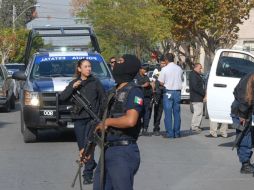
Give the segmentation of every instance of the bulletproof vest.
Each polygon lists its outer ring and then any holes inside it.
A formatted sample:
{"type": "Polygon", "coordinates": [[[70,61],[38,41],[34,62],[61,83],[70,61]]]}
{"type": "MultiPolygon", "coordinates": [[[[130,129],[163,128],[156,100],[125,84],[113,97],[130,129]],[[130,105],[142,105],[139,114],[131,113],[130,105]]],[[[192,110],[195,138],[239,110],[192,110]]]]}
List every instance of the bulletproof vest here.
{"type": "MultiPolygon", "coordinates": [[[[110,116],[112,118],[117,118],[123,116],[126,112],[126,104],[128,100],[128,96],[130,91],[134,88],[140,88],[134,83],[128,83],[128,85],[117,91],[114,98],[113,97],[113,102],[109,110],[110,116]]],[[[139,119],[135,127],[123,129],[113,128],[115,127],[109,127],[109,132],[116,135],[121,136],[127,136],[132,137],[136,139],[138,136],[140,129],[140,119],[139,119]]]]}

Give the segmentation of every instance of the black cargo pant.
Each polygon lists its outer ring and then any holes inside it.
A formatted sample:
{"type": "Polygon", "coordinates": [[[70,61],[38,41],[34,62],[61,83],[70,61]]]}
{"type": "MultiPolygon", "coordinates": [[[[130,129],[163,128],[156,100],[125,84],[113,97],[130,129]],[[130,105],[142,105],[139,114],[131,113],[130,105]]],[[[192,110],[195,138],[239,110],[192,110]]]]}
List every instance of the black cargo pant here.
{"type": "Polygon", "coordinates": [[[151,112],[151,97],[145,97],[144,100],[144,107],[142,115],[142,126],[144,129],[148,129],[150,120],[151,112]]]}
{"type": "MultiPolygon", "coordinates": [[[[89,132],[92,126],[88,124],[92,120],[90,119],[77,119],[79,120],[74,120],[74,129],[77,142],[80,151],[83,147],[84,148],[85,143],[86,143],[89,132]]],[[[84,172],[83,170],[83,175],[89,174],[93,174],[93,170],[94,170],[97,164],[96,163],[94,159],[94,155],[92,155],[92,157],[85,165],[84,172]]]]}
{"type": "Polygon", "coordinates": [[[155,132],[156,131],[160,131],[160,121],[162,116],[163,110],[163,96],[161,95],[159,96],[158,97],[157,95],[156,100],[154,104],[154,127],[153,131],[155,132]]]}

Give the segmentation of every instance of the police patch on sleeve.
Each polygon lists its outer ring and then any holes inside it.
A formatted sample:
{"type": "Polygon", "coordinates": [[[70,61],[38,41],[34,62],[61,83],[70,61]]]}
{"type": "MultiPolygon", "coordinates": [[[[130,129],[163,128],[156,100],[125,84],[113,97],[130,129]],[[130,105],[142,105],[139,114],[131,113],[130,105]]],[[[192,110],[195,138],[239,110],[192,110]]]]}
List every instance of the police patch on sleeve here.
{"type": "Polygon", "coordinates": [[[142,106],[143,104],[143,99],[137,96],[135,96],[134,100],[134,104],[135,103],[142,106]]]}

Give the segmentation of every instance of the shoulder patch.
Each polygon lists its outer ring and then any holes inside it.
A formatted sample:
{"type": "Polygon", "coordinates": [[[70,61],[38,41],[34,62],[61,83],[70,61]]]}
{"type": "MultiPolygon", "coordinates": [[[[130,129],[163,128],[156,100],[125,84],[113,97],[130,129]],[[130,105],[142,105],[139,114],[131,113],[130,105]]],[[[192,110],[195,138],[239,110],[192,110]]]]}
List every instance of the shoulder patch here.
{"type": "Polygon", "coordinates": [[[141,97],[135,96],[134,100],[134,104],[135,103],[142,106],[143,104],[143,99],[141,97]]]}

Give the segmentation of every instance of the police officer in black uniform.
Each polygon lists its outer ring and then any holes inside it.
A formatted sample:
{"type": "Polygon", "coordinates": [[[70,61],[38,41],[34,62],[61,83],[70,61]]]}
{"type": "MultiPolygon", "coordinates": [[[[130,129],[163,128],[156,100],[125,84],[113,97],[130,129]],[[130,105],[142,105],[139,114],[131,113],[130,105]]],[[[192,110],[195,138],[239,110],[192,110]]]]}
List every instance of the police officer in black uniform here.
{"type": "MultiPolygon", "coordinates": [[[[141,88],[136,85],[133,81],[140,67],[140,61],[136,56],[127,54],[127,55],[122,56],[123,62],[116,65],[113,71],[113,75],[117,84],[115,94],[115,96],[110,104],[109,109],[110,117],[105,120],[105,125],[101,124],[97,126],[97,130],[107,129],[106,138],[104,176],[104,190],[132,190],[133,188],[134,177],[140,165],[140,156],[139,149],[136,143],[141,128],[140,121],[140,114],[143,108],[143,92],[141,88]]],[[[93,189],[98,190],[100,189],[100,166],[98,166],[95,172],[94,184],[93,189]]]]}
{"type": "Polygon", "coordinates": [[[142,64],[140,69],[136,77],[135,78],[136,84],[142,87],[143,88],[144,96],[144,110],[142,114],[142,131],[141,135],[148,136],[149,136],[148,130],[150,118],[151,117],[152,105],[152,101],[151,103],[153,92],[151,84],[150,86],[150,81],[147,75],[146,74],[148,70],[148,65],[144,64],[142,64]]]}
{"type": "Polygon", "coordinates": [[[163,110],[163,94],[164,86],[161,86],[159,81],[158,80],[159,73],[164,66],[166,66],[165,58],[163,54],[160,59],[160,68],[158,68],[158,73],[154,75],[153,74],[154,82],[153,80],[154,92],[154,127],[153,131],[156,136],[160,135],[160,121],[162,116],[163,110]]]}

